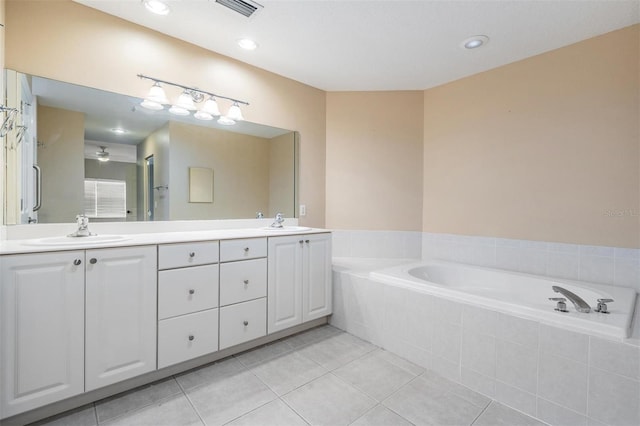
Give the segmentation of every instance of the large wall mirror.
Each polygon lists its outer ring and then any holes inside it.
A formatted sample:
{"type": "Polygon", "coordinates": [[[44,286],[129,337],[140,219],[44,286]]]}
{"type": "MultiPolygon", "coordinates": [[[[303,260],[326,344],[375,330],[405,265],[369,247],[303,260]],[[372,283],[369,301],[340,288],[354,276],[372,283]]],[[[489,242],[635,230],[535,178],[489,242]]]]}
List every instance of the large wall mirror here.
{"type": "Polygon", "coordinates": [[[78,213],[85,213],[94,221],[194,220],[255,218],[260,213],[267,217],[281,212],[287,217],[295,217],[297,197],[297,134],[293,131],[242,121],[232,126],[224,126],[214,121],[202,121],[190,116],[175,116],[166,110],[152,111],[140,107],[141,99],[25,74],[5,69],[5,105],[17,109],[14,120],[4,140],[6,157],[5,224],[48,223],[72,223],[78,213]]]}

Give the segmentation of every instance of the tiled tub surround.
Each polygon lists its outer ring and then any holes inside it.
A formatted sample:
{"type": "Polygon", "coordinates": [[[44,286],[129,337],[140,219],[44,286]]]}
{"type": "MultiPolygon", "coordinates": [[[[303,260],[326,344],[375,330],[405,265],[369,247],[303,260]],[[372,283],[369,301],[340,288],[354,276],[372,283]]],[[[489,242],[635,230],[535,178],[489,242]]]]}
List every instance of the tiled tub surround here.
{"type": "Polygon", "coordinates": [[[366,231],[332,230],[334,257],[417,259],[443,259],[473,265],[497,268],[539,275],[635,288],[640,294],[640,249],[632,249],[498,238],[402,231],[366,231]]]}
{"type": "MultiPolygon", "coordinates": [[[[384,348],[419,365],[552,425],[640,425],[640,346],[632,341],[616,342],[565,330],[538,322],[374,281],[369,278],[369,270],[381,268],[378,260],[366,261],[359,259],[337,259],[334,263],[334,314],[330,322],[335,326],[384,348]]],[[[385,267],[394,261],[385,261],[385,267]]]]}

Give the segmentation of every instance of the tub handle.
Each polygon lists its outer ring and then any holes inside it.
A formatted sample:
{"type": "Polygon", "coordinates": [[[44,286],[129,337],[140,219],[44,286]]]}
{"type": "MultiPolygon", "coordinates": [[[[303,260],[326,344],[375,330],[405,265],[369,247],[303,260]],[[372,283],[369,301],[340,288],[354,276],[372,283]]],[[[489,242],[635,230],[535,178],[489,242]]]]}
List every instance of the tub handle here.
{"type": "Polygon", "coordinates": [[[566,308],[566,298],[561,297],[557,297],[555,298],[549,298],[549,300],[557,302],[557,304],[555,310],[561,312],[569,312],[566,308]]]}
{"type": "Polygon", "coordinates": [[[614,300],[612,299],[608,299],[604,298],[606,299],[597,299],[597,306],[595,310],[597,312],[605,314],[609,314],[610,313],[608,310],[607,303],[614,302],[614,300]]]}

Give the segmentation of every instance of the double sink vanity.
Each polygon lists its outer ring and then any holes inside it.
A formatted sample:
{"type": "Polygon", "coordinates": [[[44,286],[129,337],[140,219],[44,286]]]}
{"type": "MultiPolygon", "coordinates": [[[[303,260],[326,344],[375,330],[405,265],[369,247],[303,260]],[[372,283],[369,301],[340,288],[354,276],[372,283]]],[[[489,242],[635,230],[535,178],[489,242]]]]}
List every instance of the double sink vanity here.
{"type": "Polygon", "coordinates": [[[324,230],[291,226],[278,229],[269,228],[120,235],[103,235],[81,238],[56,237],[28,240],[11,240],[0,242],[0,271],[2,280],[0,305],[1,385],[0,418],[4,419],[64,400],[66,409],[224,357],[324,322],[331,313],[331,234],[324,230]]]}

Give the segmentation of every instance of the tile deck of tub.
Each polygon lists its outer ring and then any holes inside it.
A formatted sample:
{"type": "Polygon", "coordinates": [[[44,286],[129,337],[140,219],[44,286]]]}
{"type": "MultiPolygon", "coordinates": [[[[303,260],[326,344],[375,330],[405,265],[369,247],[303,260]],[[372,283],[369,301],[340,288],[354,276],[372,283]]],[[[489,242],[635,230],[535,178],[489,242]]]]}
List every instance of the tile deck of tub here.
{"type": "Polygon", "coordinates": [[[75,426],[104,425],[280,425],[461,425],[544,425],[537,420],[505,406],[465,387],[441,377],[384,350],[331,326],[325,325],[163,380],[42,421],[38,425],[71,425],[75,426]]]}

